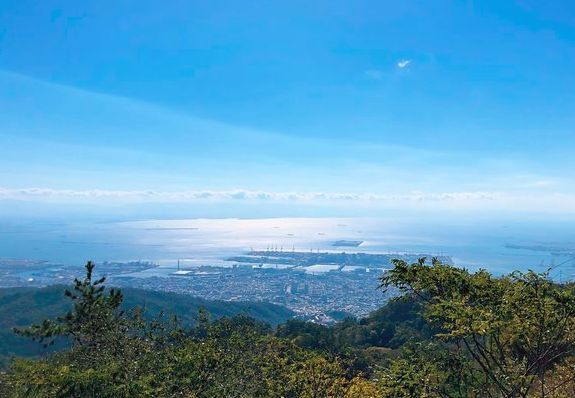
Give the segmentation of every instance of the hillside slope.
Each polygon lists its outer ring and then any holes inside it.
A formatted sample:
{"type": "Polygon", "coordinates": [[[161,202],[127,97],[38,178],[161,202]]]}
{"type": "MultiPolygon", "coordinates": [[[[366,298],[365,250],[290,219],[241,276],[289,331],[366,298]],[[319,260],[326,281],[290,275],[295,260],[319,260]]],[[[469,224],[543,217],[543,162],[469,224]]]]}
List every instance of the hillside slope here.
{"type": "MultiPolygon", "coordinates": [[[[15,327],[21,327],[40,322],[44,319],[53,318],[62,314],[69,310],[71,302],[63,295],[65,286],[52,286],[43,288],[8,288],[0,289],[0,367],[11,355],[26,356],[33,356],[42,354],[45,350],[39,344],[15,335],[12,330],[15,327]]],[[[268,323],[274,326],[285,321],[294,315],[288,308],[268,303],[254,302],[238,302],[210,301],[185,295],[128,288],[122,288],[125,300],[123,306],[126,310],[144,305],[147,314],[156,315],[161,311],[168,315],[176,314],[185,326],[192,324],[200,308],[206,309],[212,319],[241,314],[245,314],[268,323]]]]}

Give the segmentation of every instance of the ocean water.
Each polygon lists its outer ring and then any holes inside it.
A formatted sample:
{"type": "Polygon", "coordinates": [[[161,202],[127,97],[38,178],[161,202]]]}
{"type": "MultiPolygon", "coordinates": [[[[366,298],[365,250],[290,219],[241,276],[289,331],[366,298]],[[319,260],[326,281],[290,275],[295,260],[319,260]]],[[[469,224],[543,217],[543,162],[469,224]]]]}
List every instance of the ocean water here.
{"type": "Polygon", "coordinates": [[[489,220],[479,222],[475,220],[441,221],[383,218],[270,218],[266,219],[211,219],[149,220],[114,222],[98,222],[0,221],[0,258],[36,260],[44,260],[52,264],[83,264],[87,260],[102,261],[121,261],[144,260],[151,261],[171,269],[179,259],[183,268],[201,265],[226,265],[224,258],[254,249],[259,250],[273,249],[288,251],[336,251],[378,253],[406,253],[451,256],[455,264],[472,269],[485,268],[497,274],[509,272],[517,269],[543,271],[551,267],[554,276],[569,279],[575,278],[575,225],[571,222],[546,222],[536,221],[508,222],[489,220]],[[353,240],[364,241],[359,247],[333,247],[336,240],[353,240]]]}

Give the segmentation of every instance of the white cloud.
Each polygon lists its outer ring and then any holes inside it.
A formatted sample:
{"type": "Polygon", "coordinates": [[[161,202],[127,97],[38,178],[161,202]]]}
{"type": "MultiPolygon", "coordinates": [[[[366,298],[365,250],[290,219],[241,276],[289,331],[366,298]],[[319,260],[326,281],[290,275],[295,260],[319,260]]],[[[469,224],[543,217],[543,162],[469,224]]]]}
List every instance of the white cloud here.
{"type": "Polygon", "coordinates": [[[97,189],[87,190],[54,189],[46,188],[24,188],[18,189],[0,188],[0,199],[25,200],[74,201],[104,201],[109,200],[130,202],[134,201],[143,202],[180,202],[213,200],[218,201],[333,201],[400,202],[420,202],[493,200],[499,197],[499,194],[490,192],[463,192],[433,193],[415,192],[404,194],[336,193],[314,192],[274,192],[243,190],[225,190],[217,191],[203,190],[181,191],[127,190],[101,190],[97,189]]]}
{"type": "Polygon", "coordinates": [[[396,65],[397,65],[397,67],[401,69],[406,68],[409,64],[410,66],[411,60],[405,59],[401,59],[403,60],[399,60],[396,65]]]}
{"type": "MultiPolygon", "coordinates": [[[[360,207],[377,208],[426,209],[432,211],[466,209],[470,211],[502,211],[506,213],[523,212],[532,212],[556,214],[575,214],[575,194],[571,193],[548,192],[530,193],[494,191],[428,192],[415,191],[395,194],[344,192],[275,192],[238,189],[234,190],[199,190],[177,191],[133,190],[105,190],[95,189],[81,190],[38,188],[21,188],[13,189],[0,187],[0,201],[18,201],[34,203],[109,205],[114,204],[124,205],[139,204],[202,204],[209,203],[227,205],[232,203],[279,204],[335,206],[342,206],[346,208],[360,207]]],[[[11,203],[1,203],[5,210],[11,203]]]]}

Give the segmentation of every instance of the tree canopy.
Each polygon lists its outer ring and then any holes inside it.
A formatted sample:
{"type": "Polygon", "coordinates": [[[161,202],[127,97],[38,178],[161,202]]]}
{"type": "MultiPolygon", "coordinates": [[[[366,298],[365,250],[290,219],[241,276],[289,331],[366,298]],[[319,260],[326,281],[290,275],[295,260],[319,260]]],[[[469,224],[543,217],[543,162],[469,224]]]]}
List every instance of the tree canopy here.
{"type": "Polygon", "coordinates": [[[436,359],[432,362],[457,375],[456,385],[441,385],[437,392],[447,396],[482,396],[505,397],[551,396],[568,384],[572,385],[575,374],[570,366],[575,352],[575,297],[572,286],[559,285],[550,280],[548,273],[538,274],[530,271],[526,273],[517,272],[501,277],[494,277],[484,270],[473,273],[441,263],[434,258],[429,266],[424,258],[410,265],[400,260],[394,261],[394,267],[381,278],[382,288],[395,287],[405,296],[411,297],[422,303],[426,319],[441,330],[436,336],[442,348],[436,348],[436,353],[442,350],[448,354],[442,363],[436,359]]]}
{"type": "Polygon", "coordinates": [[[123,295],[119,290],[104,288],[105,279],[93,279],[93,263],[87,263],[85,277],[64,293],[73,303],[70,312],[16,332],[48,345],[56,338],[66,338],[72,343],[68,348],[37,359],[15,359],[6,373],[0,373],[0,395],[11,397],[269,397],[341,397],[345,398],[376,397],[445,397],[566,398],[575,396],[575,294],[573,285],[555,283],[545,274],[515,272],[498,278],[483,270],[472,272],[431,260],[422,259],[412,264],[397,260],[393,262],[394,267],[381,277],[381,289],[398,289],[398,297],[364,319],[347,318],[331,327],[292,320],[275,328],[244,315],[212,320],[206,311],[199,311],[194,327],[184,327],[176,316],[145,317],[142,309],[125,310],[122,306],[123,295]]]}

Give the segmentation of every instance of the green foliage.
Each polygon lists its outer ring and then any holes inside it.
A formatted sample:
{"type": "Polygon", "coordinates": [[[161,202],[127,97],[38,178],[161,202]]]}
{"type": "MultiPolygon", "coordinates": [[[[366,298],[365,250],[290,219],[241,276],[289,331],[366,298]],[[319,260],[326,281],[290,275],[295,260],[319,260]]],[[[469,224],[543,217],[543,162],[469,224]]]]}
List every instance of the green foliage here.
{"type": "Polygon", "coordinates": [[[67,315],[24,329],[20,333],[49,344],[55,337],[70,339],[71,347],[38,360],[20,359],[14,361],[9,372],[0,375],[0,396],[23,397],[238,397],[333,398],[482,397],[532,397],[565,398],[575,396],[575,297],[573,285],[556,285],[545,274],[515,273],[497,279],[483,270],[475,273],[445,265],[435,260],[429,265],[423,259],[413,264],[395,260],[393,268],[381,278],[383,288],[396,287],[403,295],[364,319],[346,318],[331,328],[293,319],[273,330],[268,324],[243,315],[212,320],[206,311],[197,312],[193,328],[183,328],[181,319],[145,318],[143,310],[124,312],[121,305],[123,297],[119,291],[104,289],[102,280],[92,280],[93,265],[88,264],[86,278],[75,282],[74,290],[65,294],[74,303],[67,315]]]}
{"type": "Polygon", "coordinates": [[[82,280],[75,279],[73,290],[65,289],[65,295],[73,301],[73,310],[68,312],[65,316],[59,317],[54,321],[50,320],[45,320],[40,324],[21,329],[15,329],[16,333],[48,345],[52,344],[57,337],[68,337],[74,345],[86,346],[97,351],[110,339],[122,334],[126,326],[120,306],[123,300],[120,290],[112,289],[106,292],[104,285],[105,277],[93,281],[94,264],[89,261],[86,265],[86,277],[82,280]]]}
{"type": "Polygon", "coordinates": [[[19,397],[192,397],[200,398],[227,397],[344,397],[351,384],[345,376],[345,370],[337,359],[324,357],[300,348],[286,341],[262,333],[256,324],[244,318],[221,320],[208,326],[206,337],[200,338],[182,336],[167,343],[155,344],[145,339],[123,339],[119,344],[123,348],[108,349],[106,353],[95,354],[91,361],[85,361],[90,352],[79,346],[67,352],[41,361],[19,360],[15,362],[13,369],[14,396],[19,397]]]}
{"type": "Polygon", "coordinates": [[[429,361],[425,358],[418,355],[410,355],[392,361],[389,367],[380,373],[380,379],[381,391],[385,397],[394,398],[427,398],[437,396],[437,392],[443,385],[442,374],[437,368],[434,362],[429,361]]]}
{"type": "Polygon", "coordinates": [[[86,279],[75,283],[74,291],[67,291],[66,295],[74,302],[73,310],[63,317],[24,329],[19,333],[47,343],[57,336],[69,337],[73,343],[70,349],[39,360],[16,360],[3,384],[13,397],[206,397],[345,397],[350,389],[368,388],[349,378],[339,359],[305,350],[286,340],[272,336],[268,325],[247,317],[223,318],[211,323],[205,313],[199,313],[196,327],[189,331],[182,329],[177,321],[168,322],[163,319],[146,320],[139,311],[128,315],[120,310],[122,294],[114,290],[106,291],[102,284],[104,280],[92,280],[93,265],[88,262],[86,279]]]}
{"type": "Polygon", "coordinates": [[[340,356],[345,362],[351,374],[360,372],[368,376],[372,375],[374,370],[382,365],[393,353],[397,349],[409,342],[424,341],[433,336],[433,330],[427,323],[423,317],[421,304],[410,298],[391,301],[362,320],[347,318],[329,327],[295,319],[289,320],[284,324],[278,326],[275,333],[277,337],[286,338],[301,347],[340,356]]]}
{"type": "Polygon", "coordinates": [[[159,368],[162,384],[158,389],[169,396],[183,392],[195,397],[312,397],[343,396],[344,390],[348,382],[344,377],[344,371],[337,360],[330,360],[297,347],[290,343],[270,336],[248,331],[244,328],[227,332],[222,335],[220,327],[216,327],[216,331],[201,341],[187,341],[183,347],[178,347],[168,353],[172,361],[166,361],[164,367],[159,368]]]}
{"type": "Polygon", "coordinates": [[[5,397],[9,396],[9,395],[13,389],[10,376],[5,372],[0,371],[0,397],[5,397]]]}
{"type": "MultiPolygon", "coordinates": [[[[28,339],[13,333],[14,328],[24,328],[32,324],[41,323],[44,318],[55,318],[74,309],[70,299],[62,294],[67,286],[52,286],[43,288],[8,288],[0,289],[0,368],[7,366],[11,356],[30,357],[36,357],[65,348],[67,343],[63,338],[57,339],[55,344],[46,348],[28,339]]],[[[203,308],[214,319],[244,314],[274,325],[284,322],[293,316],[292,312],[284,307],[270,303],[256,302],[229,302],[205,300],[187,295],[129,288],[123,288],[124,300],[120,309],[129,313],[133,308],[144,307],[145,311],[144,316],[151,318],[161,312],[177,315],[183,326],[190,327],[196,323],[198,311],[203,308]]]]}
{"type": "Polygon", "coordinates": [[[410,264],[398,260],[394,262],[395,267],[381,278],[383,288],[394,286],[407,295],[418,298],[424,305],[426,318],[443,331],[437,335],[445,344],[445,349],[468,357],[468,365],[465,369],[465,377],[471,381],[472,389],[479,396],[525,397],[532,395],[536,384],[542,385],[542,391],[551,388],[545,381],[554,368],[575,354],[575,296],[572,290],[554,283],[544,274],[516,272],[505,277],[495,278],[483,269],[472,274],[465,270],[442,264],[434,259],[429,267],[422,258],[418,263],[410,264]]]}
{"type": "Polygon", "coordinates": [[[406,344],[402,349],[400,356],[390,361],[388,365],[378,373],[381,390],[384,396],[392,398],[398,397],[456,397],[461,398],[473,396],[470,381],[466,372],[469,362],[467,358],[455,349],[447,347],[439,342],[431,341],[406,344]]]}
{"type": "Polygon", "coordinates": [[[332,352],[340,352],[350,347],[360,348],[379,347],[397,348],[410,341],[419,341],[427,339],[434,335],[434,331],[424,319],[422,313],[423,307],[420,303],[406,296],[405,298],[391,301],[387,304],[359,321],[353,318],[347,318],[330,327],[316,324],[295,319],[289,320],[284,324],[278,326],[276,335],[283,338],[290,338],[303,347],[307,348],[325,350],[332,352]]]}

